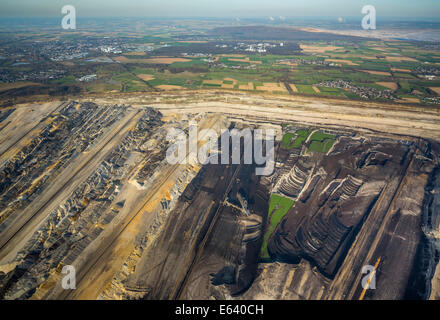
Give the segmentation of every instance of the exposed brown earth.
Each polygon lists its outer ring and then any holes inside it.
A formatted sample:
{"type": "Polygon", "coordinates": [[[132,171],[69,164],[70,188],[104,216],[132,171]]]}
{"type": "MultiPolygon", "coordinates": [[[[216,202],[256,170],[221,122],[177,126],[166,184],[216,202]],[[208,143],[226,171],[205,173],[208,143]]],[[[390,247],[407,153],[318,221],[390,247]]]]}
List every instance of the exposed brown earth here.
{"type": "MultiPolygon", "coordinates": [[[[440,231],[438,218],[440,109],[423,107],[263,94],[234,93],[223,90],[200,91],[184,90],[179,93],[167,92],[106,97],[88,96],[78,101],[55,102],[38,105],[14,105],[0,123],[0,176],[0,296],[9,299],[365,299],[436,298],[439,293],[436,240],[440,231]],[[277,135],[275,172],[268,176],[255,176],[255,165],[238,164],[228,165],[171,164],[166,161],[167,133],[175,129],[187,130],[190,120],[196,120],[200,129],[212,129],[217,133],[224,128],[273,128],[277,135]],[[272,192],[295,201],[268,239],[269,261],[260,261],[260,251],[268,224],[269,197],[272,192]],[[311,135],[297,148],[287,149],[280,141],[286,132],[295,134],[299,129],[334,136],[334,143],[326,153],[311,150],[311,135]],[[77,290],[64,290],[61,285],[63,265],[76,267],[77,290]],[[362,269],[366,264],[375,266],[377,290],[364,290],[362,269]]],[[[287,90],[284,84],[272,83],[264,86],[287,90]]],[[[205,144],[206,135],[199,142],[199,147],[205,144]]]]}

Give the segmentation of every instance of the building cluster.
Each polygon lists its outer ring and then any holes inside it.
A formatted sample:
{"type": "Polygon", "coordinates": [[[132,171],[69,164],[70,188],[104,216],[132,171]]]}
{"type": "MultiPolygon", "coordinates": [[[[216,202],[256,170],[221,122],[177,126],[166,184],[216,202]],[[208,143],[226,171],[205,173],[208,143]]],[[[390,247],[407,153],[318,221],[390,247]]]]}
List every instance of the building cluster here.
{"type": "Polygon", "coordinates": [[[440,105],[440,97],[422,97],[421,100],[422,103],[431,104],[440,105]]]}
{"type": "Polygon", "coordinates": [[[265,42],[257,43],[251,43],[237,42],[239,43],[227,44],[217,44],[216,47],[219,48],[225,49],[226,48],[231,48],[235,51],[240,52],[261,53],[267,53],[269,48],[275,48],[279,46],[282,47],[284,46],[284,43],[269,43],[265,42]]]}
{"type": "Polygon", "coordinates": [[[50,42],[42,46],[41,50],[41,54],[49,58],[50,60],[58,62],[83,58],[93,52],[112,53],[120,53],[125,49],[123,41],[117,38],[115,39],[101,38],[87,38],[85,39],[81,39],[77,41],[67,41],[59,40],[50,42]]]}
{"type": "Polygon", "coordinates": [[[0,82],[8,83],[12,83],[18,81],[30,81],[43,82],[47,81],[61,78],[66,75],[66,70],[54,69],[47,69],[43,71],[39,70],[29,70],[31,71],[24,70],[14,71],[10,69],[0,69],[0,82]]]}
{"type": "Polygon", "coordinates": [[[77,81],[82,82],[89,82],[97,79],[97,75],[95,74],[89,74],[91,75],[86,75],[81,77],[77,79],[77,81]]]}
{"type": "MultiPolygon", "coordinates": [[[[118,54],[125,52],[147,50],[151,50],[152,46],[147,46],[140,44],[127,43],[126,39],[118,38],[110,38],[106,37],[102,38],[86,37],[87,38],[64,39],[60,39],[49,41],[39,41],[12,43],[0,49],[0,82],[9,83],[19,81],[30,81],[45,82],[66,76],[67,71],[63,62],[90,57],[89,62],[113,62],[110,58],[102,57],[103,54],[118,54]]],[[[77,81],[89,81],[93,77],[85,76],[84,80],[77,81]]]]}
{"type": "Polygon", "coordinates": [[[338,64],[337,63],[329,62],[326,61],[321,59],[319,61],[318,59],[314,60],[308,60],[299,58],[295,58],[293,59],[283,59],[277,60],[277,63],[294,63],[304,65],[310,65],[329,66],[338,66],[338,64]]]}
{"type": "Polygon", "coordinates": [[[414,72],[418,74],[419,76],[431,81],[434,80],[440,76],[440,68],[432,66],[426,65],[418,65],[414,70],[414,72]]]}
{"type": "Polygon", "coordinates": [[[343,89],[353,93],[364,99],[379,99],[394,100],[398,98],[393,94],[391,90],[379,90],[375,88],[365,87],[356,85],[348,81],[342,80],[335,80],[333,81],[325,81],[316,85],[319,86],[333,88],[343,89]]]}
{"type": "Polygon", "coordinates": [[[278,46],[282,46],[285,44],[281,43],[280,44],[264,43],[248,44],[246,43],[238,43],[238,48],[243,49],[243,46],[245,51],[259,53],[266,53],[268,48],[273,48],[278,46]]]}

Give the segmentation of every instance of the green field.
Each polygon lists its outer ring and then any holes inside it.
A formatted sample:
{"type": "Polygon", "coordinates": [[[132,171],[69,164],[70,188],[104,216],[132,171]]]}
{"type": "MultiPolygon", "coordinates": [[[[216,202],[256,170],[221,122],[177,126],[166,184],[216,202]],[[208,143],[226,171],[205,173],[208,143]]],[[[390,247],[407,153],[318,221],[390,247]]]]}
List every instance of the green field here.
{"type": "MultiPolygon", "coordinates": [[[[87,62],[90,57],[85,58],[87,63],[83,64],[82,59],[74,60],[75,75],[50,82],[62,85],[82,85],[88,92],[135,91],[152,92],[158,85],[172,85],[190,89],[219,89],[223,85],[203,83],[204,80],[221,80],[224,85],[230,85],[228,89],[259,93],[290,94],[286,91],[255,90],[267,83],[295,84],[297,90],[289,91],[293,95],[306,95],[310,96],[359,100],[366,99],[381,101],[405,102],[398,98],[420,98],[422,103],[428,103],[424,98],[437,99],[436,104],[440,105],[440,97],[431,88],[440,87],[440,76],[429,80],[425,76],[431,72],[440,71],[440,54],[419,44],[402,41],[388,41],[376,40],[336,43],[328,41],[300,41],[301,45],[318,48],[330,47],[326,50],[308,51],[306,47],[300,55],[297,51],[288,52],[284,55],[280,54],[239,53],[235,56],[218,52],[213,48],[212,53],[200,55],[182,54],[182,48],[191,52],[193,43],[177,41],[173,36],[173,31],[162,32],[157,29],[154,34],[141,36],[130,41],[134,44],[143,44],[138,52],[146,52],[144,56],[127,52],[119,55],[134,61],[119,64],[87,62]],[[146,44],[180,48],[169,57],[184,58],[186,60],[169,64],[151,62],[146,59],[161,57],[143,49],[146,44]],[[95,83],[83,85],[77,82],[75,78],[96,72],[98,79],[95,83]],[[391,82],[398,86],[390,95],[388,86],[378,84],[391,82]],[[339,80],[357,87],[361,93],[343,85],[334,83],[339,80]],[[150,75],[155,78],[145,81],[136,77],[140,74],[150,75]],[[250,90],[247,86],[250,82],[253,86],[250,90]],[[320,89],[315,92],[313,85],[320,89]]],[[[300,148],[306,138],[290,133],[283,138],[283,148],[300,148]]],[[[310,151],[325,152],[332,144],[331,140],[315,142],[313,138],[309,146],[310,151]]],[[[22,72],[31,66],[10,66],[16,59],[9,58],[0,60],[0,64],[14,72],[22,72]]],[[[110,58],[116,60],[113,54],[110,58]]]]}
{"type": "Polygon", "coordinates": [[[61,85],[75,84],[76,82],[76,80],[74,76],[70,75],[62,78],[61,79],[53,80],[52,83],[55,83],[61,85]]]}
{"type": "Polygon", "coordinates": [[[309,94],[313,95],[317,94],[313,89],[311,85],[298,85],[300,84],[296,85],[297,88],[300,93],[309,94]]]}
{"type": "Polygon", "coordinates": [[[328,152],[331,148],[336,140],[335,136],[318,131],[314,133],[313,133],[311,137],[310,138],[310,144],[308,148],[309,151],[315,152],[328,153],[328,152]]]}
{"type": "Polygon", "coordinates": [[[268,245],[268,241],[271,235],[274,231],[281,220],[287,213],[294,203],[294,201],[288,198],[283,197],[275,194],[272,194],[270,198],[269,210],[268,215],[268,227],[264,235],[264,241],[261,249],[260,256],[263,261],[270,261],[270,257],[267,246],[268,245]]]}
{"type": "Polygon", "coordinates": [[[297,133],[287,133],[283,136],[282,141],[282,145],[285,149],[300,148],[305,140],[306,140],[310,133],[310,130],[301,129],[297,131],[295,132],[297,133]]]}

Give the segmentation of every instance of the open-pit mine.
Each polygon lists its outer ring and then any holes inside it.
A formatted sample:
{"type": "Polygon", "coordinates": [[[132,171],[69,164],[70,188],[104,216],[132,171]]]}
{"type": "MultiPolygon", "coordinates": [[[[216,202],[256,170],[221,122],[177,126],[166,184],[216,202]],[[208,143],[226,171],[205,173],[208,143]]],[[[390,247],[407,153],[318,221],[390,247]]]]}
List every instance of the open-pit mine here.
{"type": "MultiPolygon", "coordinates": [[[[188,91],[179,93],[139,94],[14,105],[0,110],[0,299],[368,299],[440,299],[440,218],[440,108],[373,103],[239,93],[188,91]],[[178,129],[188,133],[190,123],[196,121],[199,133],[210,129],[221,135],[223,129],[273,129],[276,133],[273,172],[269,175],[256,175],[257,164],[238,163],[218,164],[183,163],[170,164],[166,156],[171,143],[168,133],[178,129]],[[75,271],[75,289],[63,287],[66,265],[75,271]]],[[[198,136],[198,148],[207,143],[208,137],[198,136]]],[[[220,146],[215,156],[222,156],[220,146]]]]}

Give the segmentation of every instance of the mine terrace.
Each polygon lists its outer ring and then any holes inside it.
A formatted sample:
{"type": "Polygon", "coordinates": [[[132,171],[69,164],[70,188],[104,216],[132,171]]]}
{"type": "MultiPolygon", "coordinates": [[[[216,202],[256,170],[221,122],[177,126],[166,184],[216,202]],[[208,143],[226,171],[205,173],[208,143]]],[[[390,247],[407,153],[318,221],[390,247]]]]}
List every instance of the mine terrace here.
{"type": "MultiPolygon", "coordinates": [[[[334,112],[343,112],[346,118],[324,125],[322,121],[328,117],[328,106],[314,104],[312,100],[278,100],[278,107],[268,107],[275,102],[267,97],[229,94],[194,92],[187,95],[168,94],[124,97],[125,103],[112,104],[103,99],[20,105],[2,112],[0,211],[0,268],[1,294],[2,298],[63,299],[93,298],[114,299],[255,299],[260,298],[299,299],[390,299],[425,296],[435,270],[435,248],[439,177],[438,172],[440,127],[437,111],[425,115],[406,110],[394,111],[385,105],[364,105],[366,115],[384,114],[371,123],[364,116],[355,120],[357,110],[344,103],[332,106],[334,112]],[[177,127],[185,131],[194,119],[201,129],[246,128],[271,128],[277,132],[275,170],[270,176],[256,176],[254,164],[169,164],[165,159],[168,129],[177,127]],[[364,292],[361,284],[362,266],[377,264],[378,289],[364,292]],[[61,270],[63,265],[73,265],[77,271],[77,290],[65,290],[60,286],[61,270]],[[193,103],[194,94],[202,95],[206,104],[193,103]],[[320,107],[319,117],[303,118],[320,107]],[[292,107],[292,103],[304,105],[300,114],[292,107]],[[419,127],[408,130],[416,122],[419,127]]],[[[431,294],[437,295],[437,287],[433,285],[431,294]]]]}

